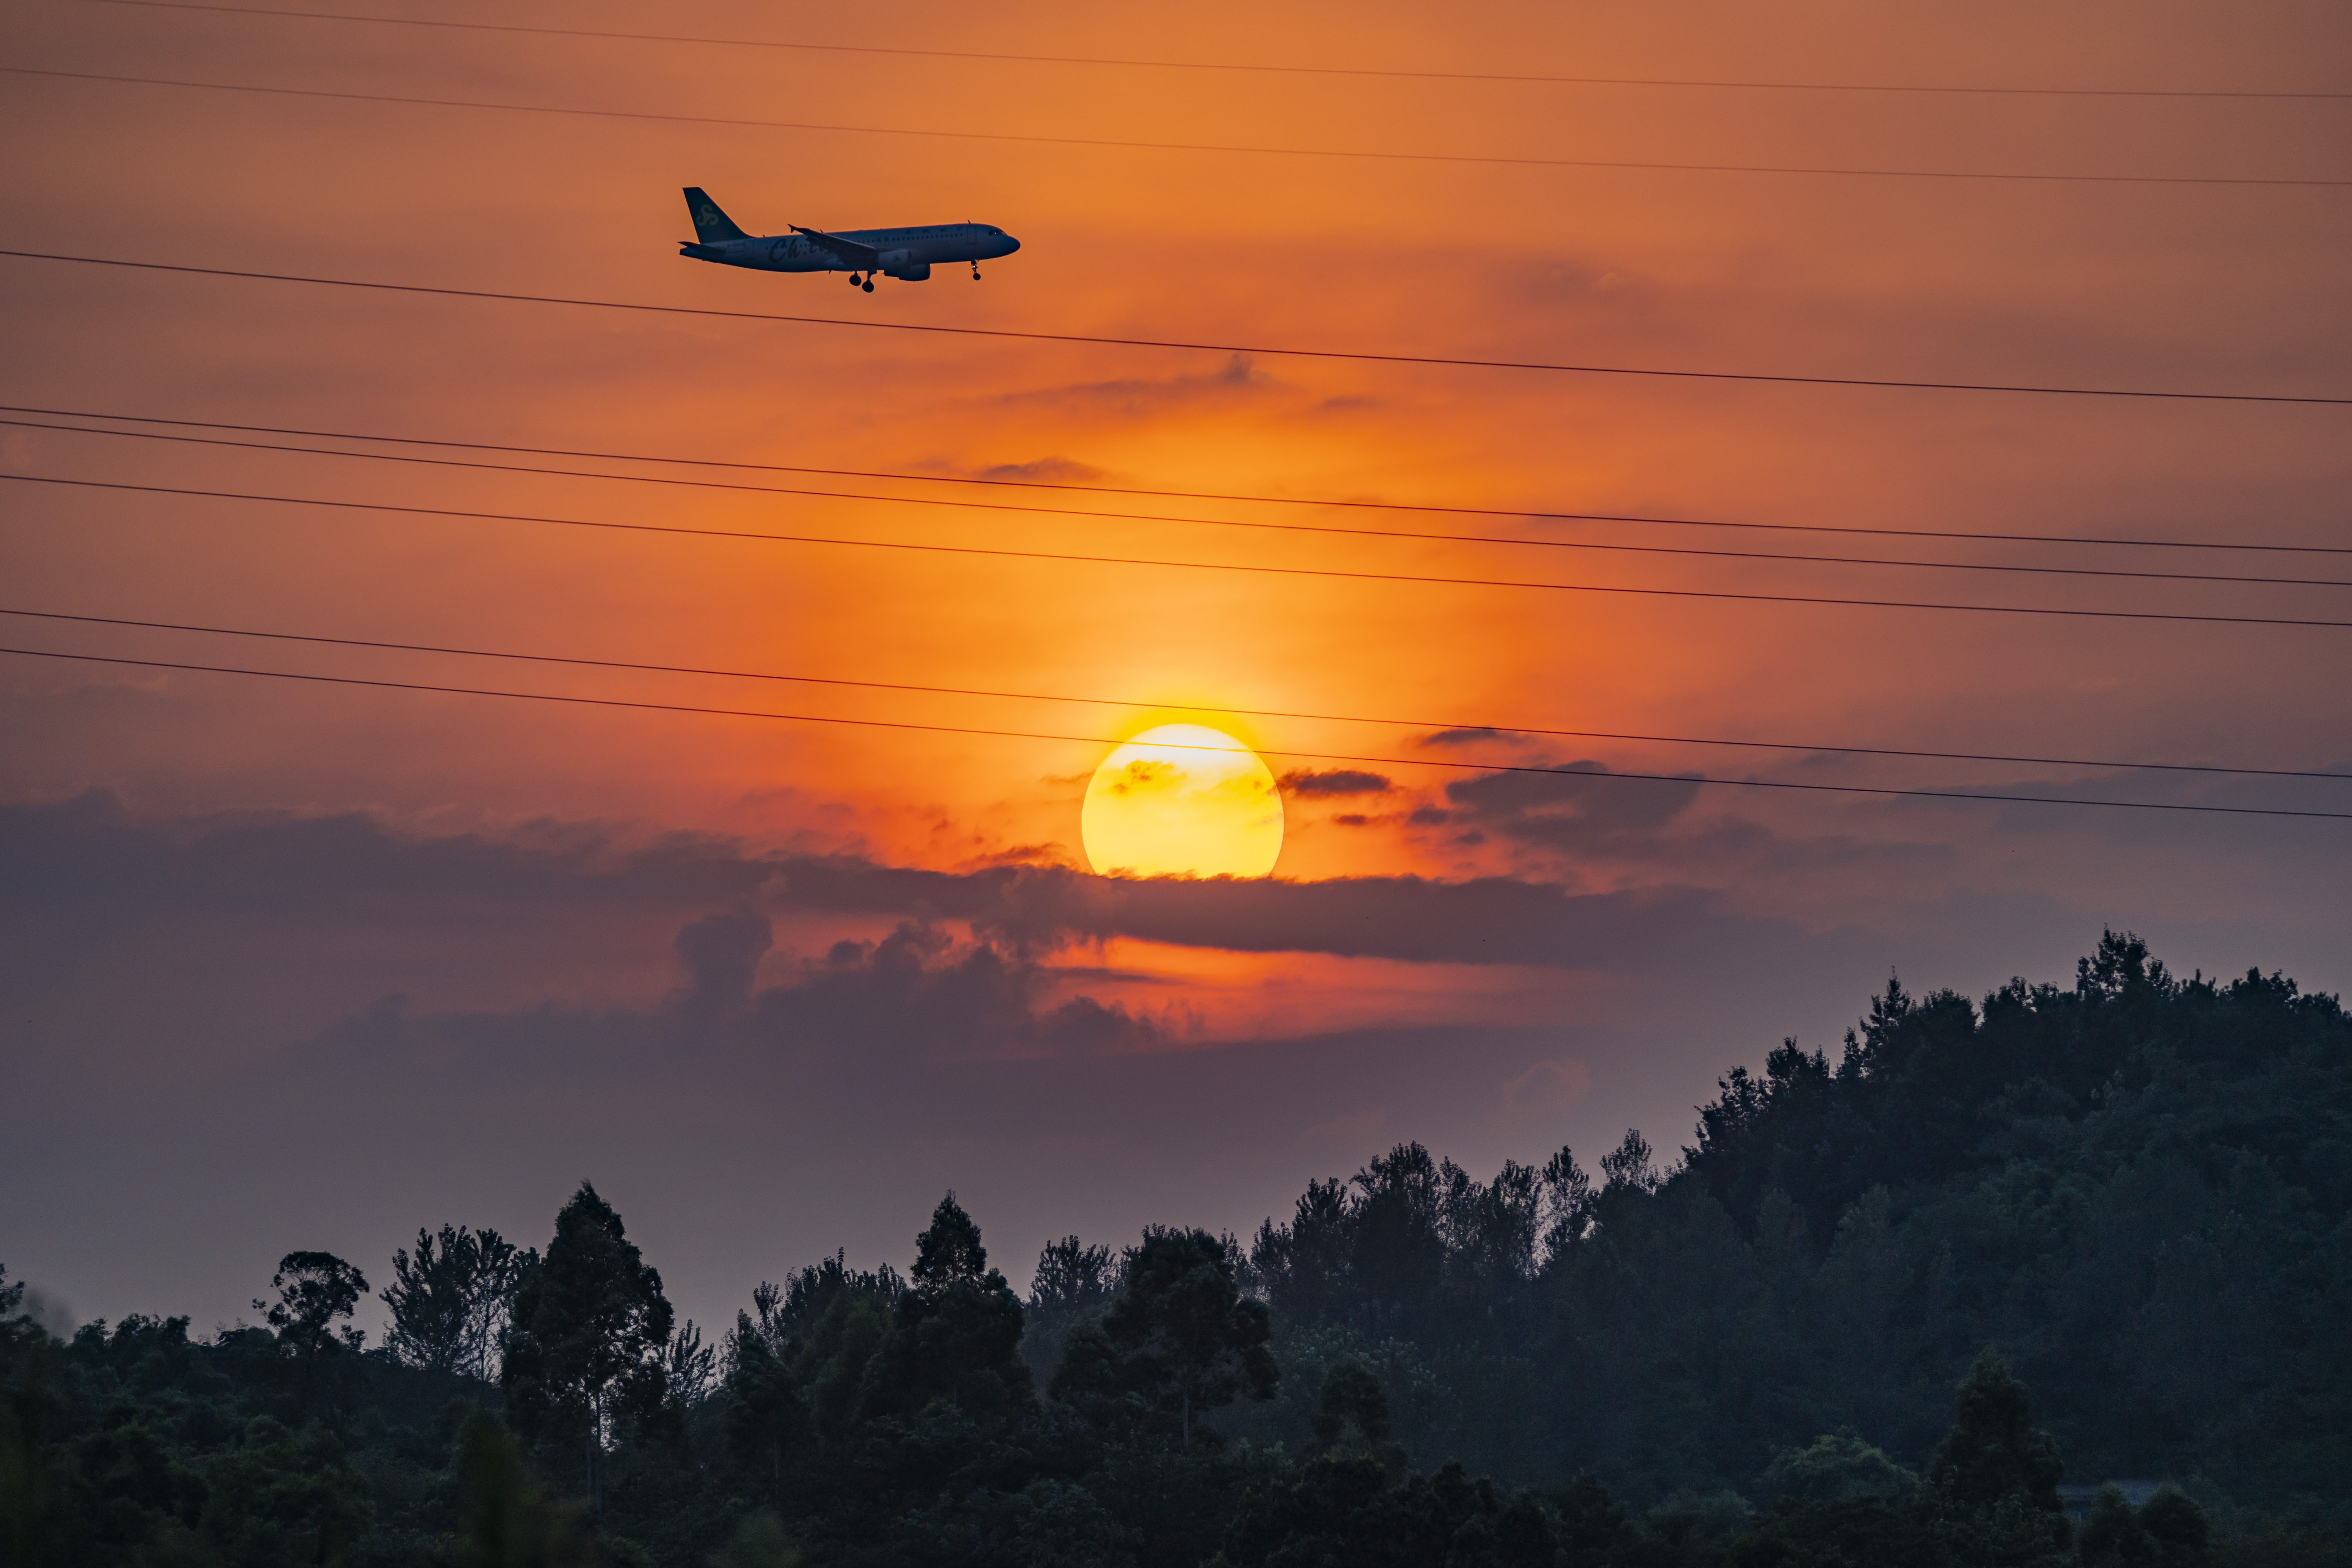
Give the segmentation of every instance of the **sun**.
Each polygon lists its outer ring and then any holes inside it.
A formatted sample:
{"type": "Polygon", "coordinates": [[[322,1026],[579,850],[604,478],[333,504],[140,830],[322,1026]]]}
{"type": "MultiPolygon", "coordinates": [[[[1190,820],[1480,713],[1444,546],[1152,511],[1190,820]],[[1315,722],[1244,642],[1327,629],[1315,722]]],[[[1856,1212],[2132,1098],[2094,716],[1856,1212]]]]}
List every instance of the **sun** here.
{"type": "Polygon", "coordinates": [[[1081,834],[1087,858],[1097,874],[1261,877],[1272,872],[1283,845],[1284,814],[1277,784],[1265,763],[1247,746],[1216,729],[1194,724],[1167,724],[1145,731],[1110,751],[1089,783],[1082,808],[1081,834]]]}

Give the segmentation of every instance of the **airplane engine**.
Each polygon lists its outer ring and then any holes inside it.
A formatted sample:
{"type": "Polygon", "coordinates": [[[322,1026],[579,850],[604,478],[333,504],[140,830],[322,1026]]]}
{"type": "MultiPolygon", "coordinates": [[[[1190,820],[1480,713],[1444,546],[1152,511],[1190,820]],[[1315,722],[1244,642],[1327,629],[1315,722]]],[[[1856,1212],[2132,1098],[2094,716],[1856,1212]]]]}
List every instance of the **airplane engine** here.
{"type": "Polygon", "coordinates": [[[931,273],[931,266],[928,263],[907,263],[889,268],[886,275],[903,280],[911,281],[928,280],[931,273]]]}

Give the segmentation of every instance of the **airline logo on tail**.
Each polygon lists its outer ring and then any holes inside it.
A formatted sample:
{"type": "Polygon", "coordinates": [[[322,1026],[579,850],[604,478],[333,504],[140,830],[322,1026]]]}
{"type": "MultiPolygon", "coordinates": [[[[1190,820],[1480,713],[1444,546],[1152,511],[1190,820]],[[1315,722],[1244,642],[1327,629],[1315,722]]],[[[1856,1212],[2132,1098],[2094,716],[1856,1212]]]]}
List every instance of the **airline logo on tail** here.
{"type": "Polygon", "coordinates": [[[698,242],[709,244],[746,238],[744,232],[698,187],[689,187],[685,191],[698,242]]]}

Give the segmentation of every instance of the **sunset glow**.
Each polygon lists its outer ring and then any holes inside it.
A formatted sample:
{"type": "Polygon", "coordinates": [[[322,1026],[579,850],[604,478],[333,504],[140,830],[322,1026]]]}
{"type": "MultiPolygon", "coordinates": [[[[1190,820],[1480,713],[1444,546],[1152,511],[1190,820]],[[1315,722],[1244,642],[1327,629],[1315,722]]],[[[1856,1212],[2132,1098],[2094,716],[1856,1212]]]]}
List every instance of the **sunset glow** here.
{"type": "MultiPolygon", "coordinates": [[[[755,1285],[824,1258],[906,1269],[915,1223],[954,1187],[1016,1288],[1046,1238],[1127,1243],[1163,1221],[1251,1236],[1301,1191],[1416,1141],[1481,1179],[1576,1148],[1586,1170],[1636,1127],[1672,1170],[1713,1087],[1789,1040],[1829,1055],[1895,974],[1916,998],[2067,976],[2107,931],[2137,933],[2177,976],[2284,973],[2308,994],[2352,988],[2352,5],[1583,6],[1427,3],[786,6],[725,0],[213,5],[26,0],[9,11],[0,322],[0,1135],[22,1174],[0,1262],[85,1316],[237,1321],[289,1247],[382,1263],[446,1219],[541,1247],[558,1204],[593,1178],[715,1345],[755,1285]],[[756,247],[967,224],[1003,231],[983,258],[780,272],[692,257],[717,213],[756,247]]],[[[1806,1216],[1813,1253],[1846,1246],[1838,1202],[1806,1216]]],[[[2081,1384],[2142,1387],[2120,1362],[2081,1384]]]]}

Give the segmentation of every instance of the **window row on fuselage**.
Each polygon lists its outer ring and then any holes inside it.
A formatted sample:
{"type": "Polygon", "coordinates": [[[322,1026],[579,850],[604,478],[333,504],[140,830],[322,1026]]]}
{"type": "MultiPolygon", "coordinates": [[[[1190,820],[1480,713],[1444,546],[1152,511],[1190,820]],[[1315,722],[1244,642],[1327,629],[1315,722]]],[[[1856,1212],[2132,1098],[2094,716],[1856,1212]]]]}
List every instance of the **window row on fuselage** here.
{"type": "Polygon", "coordinates": [[[889,230],[836,231],[845,238],[877,247],[924,239],[952,237],[964,234],[972,226],[934,226],[926,227],[889,230]]]}

